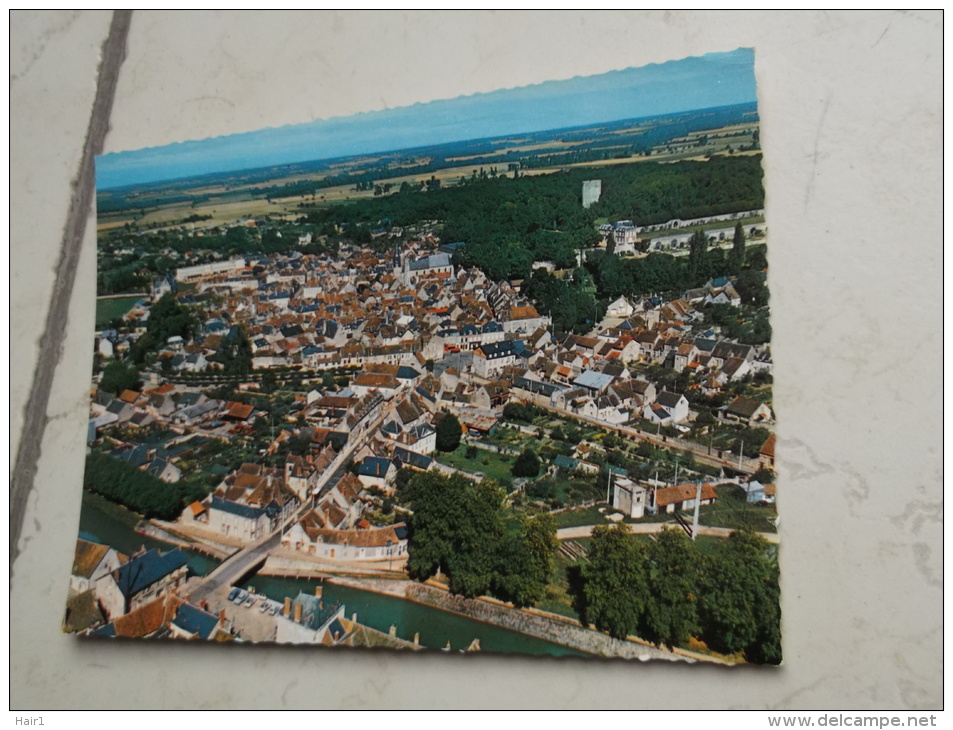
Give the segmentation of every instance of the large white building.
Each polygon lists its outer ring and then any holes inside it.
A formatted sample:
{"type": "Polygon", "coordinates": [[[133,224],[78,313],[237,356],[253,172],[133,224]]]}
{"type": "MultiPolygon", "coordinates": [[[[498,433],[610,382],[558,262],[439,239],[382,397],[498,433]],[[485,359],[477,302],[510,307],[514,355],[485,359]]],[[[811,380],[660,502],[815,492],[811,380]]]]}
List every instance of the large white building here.
{"type": "Polygon", "coordinates": [[[197,280],[205,277],[214,275],[240,271],[244,269],[246,265],[244,258],[234,258],[229,260],[213,262],[180,268],[176,270],[176,280],[186,282],[197,280]]]}
{"type": "Polygon", "coordinates": [[[482,378],[490,378],[515,362],[517,355],[517,341],[503,341],[482,345],[474,350],[473,363],[473,372],[482,378]]]}

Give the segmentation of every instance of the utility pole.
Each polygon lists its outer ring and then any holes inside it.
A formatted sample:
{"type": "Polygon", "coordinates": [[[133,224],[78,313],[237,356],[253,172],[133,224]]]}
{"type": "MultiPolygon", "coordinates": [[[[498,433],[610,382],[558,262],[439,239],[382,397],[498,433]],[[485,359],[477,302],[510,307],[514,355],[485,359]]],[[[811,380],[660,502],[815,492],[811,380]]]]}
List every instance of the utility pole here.
{"type": "Polygon", "coordinates": [[[739,450],[739,469],[744,467],[743,466],[743,452],[744,442],[742,439],[741,444],[739,450]]]}
{"type": "Polygon", "coordinates": [[[700,506],[702,490],[702,486],[701,481],[697,481],[697,485],[696,498],[694,508],[694,513],[692,535],[692,540],[695,541],[698,535],[700,506]]]}
{"type": "Polygon", "coordinates": [[[606,499],[607,505],[611,506],[611,502],[610,495],[611,490],[612,478],[613,474],[611,470],[608,470],[607,487],[607,497],[606,499]]]}

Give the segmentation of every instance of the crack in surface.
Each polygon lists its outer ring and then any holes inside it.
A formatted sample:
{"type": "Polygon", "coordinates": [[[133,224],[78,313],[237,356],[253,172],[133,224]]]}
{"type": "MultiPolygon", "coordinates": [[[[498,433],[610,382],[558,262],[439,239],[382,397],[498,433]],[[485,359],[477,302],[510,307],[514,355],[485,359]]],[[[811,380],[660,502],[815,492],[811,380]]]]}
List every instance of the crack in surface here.
{"type": "Polygon", "coordinates": [[[19,553],[19,544],[29,496],[33,488],[46,427],[50,420],[47,414],[55,371],[61,359],[66,333],[70,302],[88,217],[92,206],[94,187],[94,158],[103,148],[120,68],[125,57],[125,49],[132,11],[118,10],[113,13],[108,36],[104,43],[93,107],[77,175],[72,184],[73,191],[62,238],[55,279],[29,396],[24,406],[24,415],[19,446],[11,479],[10,502],[10,579],[19,553]]]}

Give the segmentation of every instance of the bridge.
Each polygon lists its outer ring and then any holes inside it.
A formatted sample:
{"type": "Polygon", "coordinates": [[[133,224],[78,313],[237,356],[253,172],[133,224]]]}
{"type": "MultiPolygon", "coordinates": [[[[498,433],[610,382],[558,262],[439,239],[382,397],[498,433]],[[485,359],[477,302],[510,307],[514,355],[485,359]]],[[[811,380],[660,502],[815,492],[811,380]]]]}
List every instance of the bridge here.
{"type": "MultiPolygon", "coordinates": [[[[200,581],[191,585],[189,591],[189,599],[195,603],[211,597],[222,589],[233,585],[249,574],[261,567],[272,550],[280,545],[282,534],[313,508],[316,497],[304,501],[294,514],[275,528],[272,532],[233,554],[200,581]]],[[[350,433],[352,437],[320,477],[312,493],[317,496],[333,488],[344,471],[351,455],[364,445],[393,410],[395,401],[390,401],[383,405],[379,414],[370,418],[350,433]]]]}

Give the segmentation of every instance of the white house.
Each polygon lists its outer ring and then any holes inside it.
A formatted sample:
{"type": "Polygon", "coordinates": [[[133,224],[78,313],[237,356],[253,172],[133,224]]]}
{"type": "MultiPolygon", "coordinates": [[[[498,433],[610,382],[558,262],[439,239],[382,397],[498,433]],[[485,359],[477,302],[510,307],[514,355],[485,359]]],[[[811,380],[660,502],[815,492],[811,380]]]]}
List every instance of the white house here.
{"type": "Polygon", "coordinates": [[[256,541],[291,517],[301,501],[291,489],[285,485],[283,473],[277,470],[269,469],[256,464],[244,464],[240,469],[227,477],[205,502],[207,510],[209,527],[228,536],[233,536],[246,541],[256,541]]]}
{"type": "Polygon", "coordinates": [[[484,344],[475,349],[473,353],[473,372],[482,378],[490,378],[515,362],[517,355],[517,341],[503,341],[495,343],[484,344]]]}
{"type": "Polygon", "coordinates": [[[620,296],[618,299],[608,305],[606,316],[614,318],[626,318],[634,314],[635,309],[624,296],[620,296]]]}
{"type": "MultiPolygon", "coordinates": [[[[698,496],[698,485],[690,483],[683,484],[657,489],[654,495],[655,506],[658,513],[671,513],[677,510],[693,510],[698,496]]],[[[701,506],[714,503],[718,497],[711,484],[706,483],[701,486],[701,506]]]]}
{"type": "Polygon", "coordinates": [[[125,558],[112,547],[77,538],[70,583],[71,590],[79,593],[90,589],[101,579],[120,567],[125,558]]]}
{"type": "Polygon", "coordinates": [[[682,423],[687,420],[689,413],[689,404],[684,395],[663,390],[657,397],[654,403],[645,405],[643,409],[643,417],[652,422],[664,425],[682,423]]]}
{"type": "Polygon", "coordinates": [[[186,554],[178,548],[163,554],[155,548],[135,556],[97,581],[95,587],[97,598],[104,610],[107,618],[112,619],[127,613],[151,601],[177,591],[185,584],[188,570],[186,554]]]}
{"type": "Polygon", "coordinates": [[[612,507],[620,511],[630,518],[641,519],[644,515],[647,499],[647,490],[642,486],[626,478],[614,478],[613,482],[612,507]]]}
{"type": "Polygon", "coordinates": [[[380,561],[402,559],[407,555],[407,530],[403,523],[373,529],[337,530],[317,527],[312,511],[294,525],[282,538],[282,547],[327,560],[362,561],[380,561]]]}

